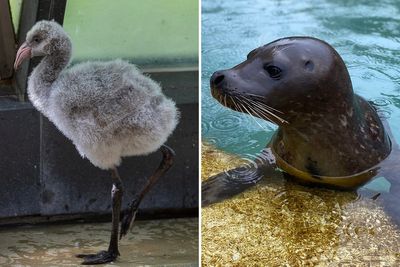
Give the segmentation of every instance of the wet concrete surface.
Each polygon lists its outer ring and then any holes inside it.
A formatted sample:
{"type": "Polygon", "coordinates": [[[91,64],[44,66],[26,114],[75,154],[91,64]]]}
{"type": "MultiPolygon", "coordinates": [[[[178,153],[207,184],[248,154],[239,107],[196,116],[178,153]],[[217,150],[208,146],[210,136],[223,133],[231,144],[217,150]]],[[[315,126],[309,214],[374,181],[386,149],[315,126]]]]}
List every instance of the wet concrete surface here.
{"type": "MultiPolygon", "coordinates": [[[[0,266],[78,266],[82,260],[74,256],[80,253],[96,253],[107,248],[110,234],[111,223],[79,223],[75,224],[40,225],[36,226],[5,227],[0,229],[0,266]]],[[[198,266],[198,218],[193,218],[179,219],[136,221],[130,232],[120,243],[120,251],[121,255],[116,262],[100,266],[198,266]]]]}

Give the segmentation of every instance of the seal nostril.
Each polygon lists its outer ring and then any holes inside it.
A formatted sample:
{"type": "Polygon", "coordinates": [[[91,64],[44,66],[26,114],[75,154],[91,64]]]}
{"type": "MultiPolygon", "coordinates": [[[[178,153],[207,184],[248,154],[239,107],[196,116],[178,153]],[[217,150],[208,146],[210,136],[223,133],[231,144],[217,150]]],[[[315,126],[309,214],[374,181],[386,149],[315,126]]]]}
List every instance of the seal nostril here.
{"type": "Polygon", "coordinates": [[[218,85],[224,80],[225,76],[224,75],[221,75],[217,76],[214,80],[214,84],[217,85],[218,85]]]}

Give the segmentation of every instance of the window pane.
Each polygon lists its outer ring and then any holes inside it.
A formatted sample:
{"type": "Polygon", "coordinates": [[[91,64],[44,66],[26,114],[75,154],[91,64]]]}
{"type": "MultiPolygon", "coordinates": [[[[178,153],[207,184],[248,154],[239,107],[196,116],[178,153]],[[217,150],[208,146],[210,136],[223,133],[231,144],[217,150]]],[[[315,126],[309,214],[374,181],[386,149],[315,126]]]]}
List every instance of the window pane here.
{"type": "Polygon", "coordinates": [[[142,66],[155,67],[171,66],[176,67],[192,67],[197,66],[198,43],[198,0],[192,0],[118,0],[114,1],[104,0],[68,0],[65,14],[64,27],[71,36],[74,47],[74,61],[80,61],[90,59],[124,58],[142,66]]]}

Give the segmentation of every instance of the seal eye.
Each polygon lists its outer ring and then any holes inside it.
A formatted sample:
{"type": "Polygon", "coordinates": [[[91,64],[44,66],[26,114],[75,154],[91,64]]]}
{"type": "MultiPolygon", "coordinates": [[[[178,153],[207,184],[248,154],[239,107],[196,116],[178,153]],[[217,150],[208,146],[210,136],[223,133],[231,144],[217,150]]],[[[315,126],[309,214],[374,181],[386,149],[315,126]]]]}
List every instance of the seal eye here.
{"type": "Polygon", "coordinates": [[[264,65],[264,69],[267,71],[271,78],[278,79],[281,77],[281,72],[282,72],[280,68],[272,65],[264,65]]]}

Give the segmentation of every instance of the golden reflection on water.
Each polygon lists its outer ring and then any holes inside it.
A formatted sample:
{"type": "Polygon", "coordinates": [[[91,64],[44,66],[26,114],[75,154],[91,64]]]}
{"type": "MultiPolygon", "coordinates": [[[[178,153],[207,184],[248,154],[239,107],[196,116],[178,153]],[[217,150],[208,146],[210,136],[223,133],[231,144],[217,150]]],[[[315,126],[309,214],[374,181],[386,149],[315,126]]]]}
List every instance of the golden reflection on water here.
{"type": "MultiPolygon", "coordinates": [[[[262,263],[272,266],[400,266],[400,232],[376,201],[360,197],[351,192],[343,192],[325,189],[305,187],[282,179],[270,178],[263,180],[251,189],[229,200],[206,207],[202,209],[202,266],[258,266],[262,263]]],[[[210,146],[202,144],[202,180],[222,171],[240,165],[240,159],[217,150],[210,146]]]]}
{"type": "MultiPolygon", "coordinates": [[[[84,224],[73,224],[17,227],[0,229],[0,266],[76,266],[80,265],[81,260],[74,256],[80,253],[94,253],[107,248],[110,234],[111,223],[86,223],[84,224]]],[[[192,219],[176,219],[164,220],[136,221],[131,231],[120,243],[120,251],[121,255],[115,263],[101,266],[162,266],[168,265],[179,266],[197,266],[198,258],[198,221],[196,217],[192,219]]]]}

